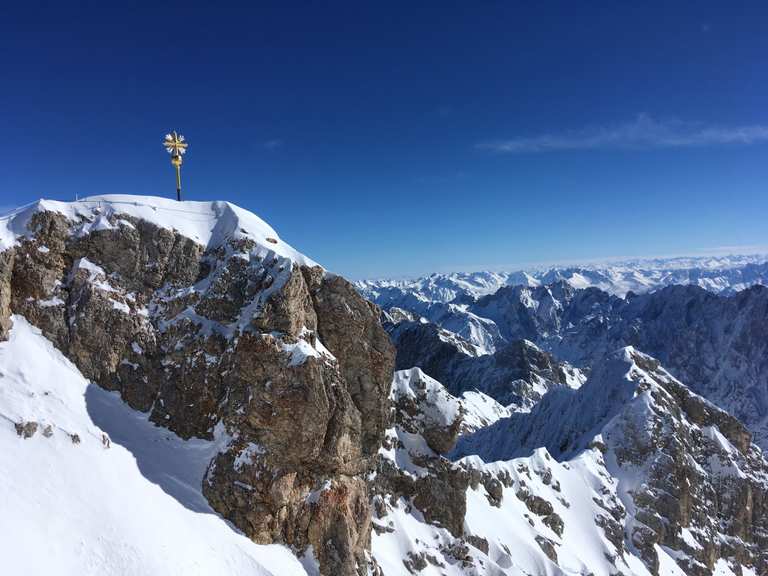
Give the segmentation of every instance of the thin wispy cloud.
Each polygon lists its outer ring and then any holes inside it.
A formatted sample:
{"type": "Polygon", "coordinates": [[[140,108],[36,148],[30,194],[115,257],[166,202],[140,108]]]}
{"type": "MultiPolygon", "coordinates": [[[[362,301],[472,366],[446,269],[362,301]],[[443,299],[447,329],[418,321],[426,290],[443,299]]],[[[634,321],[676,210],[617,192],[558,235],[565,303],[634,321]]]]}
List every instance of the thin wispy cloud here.
{"type": "Polygon", "coordinates": [[[652,266],[653,261],[662,260],[677,261],[682,269],[692,260],[702,260],[708,258],[733,258],[741,257],[741,262],[745,264],[750,261],[759,262],[768,261],[768,245],[757,245],[738,245],[696,249],[653,254],[631,255],[622,255],[548,260],[522,261],[502,264],[478,263],[445,265],[424,273],[476,272],[481,271],[506,272],[546,270],[551,268],[603,266],[618,265],[636,266],[641,265],[652,266]]]}
{"type": "Polygon", "coordinates": [[[264,142],[263,146],[268,150],[276,150],[283,147],[285,143],[283,139],[275,139],[264,142]]]}
{"type": "Polygon", "coordinates": [[[540,135],[479,143],[476,148],[502,153],[538,153],[551,151],[617,149],[681,148],[740,144],[745,145],[768,141],[768,125],[714,126],[676,120],[661,121],[642,113],[630,122],[608,126],[587,128],[583,130],[540,135]]]}

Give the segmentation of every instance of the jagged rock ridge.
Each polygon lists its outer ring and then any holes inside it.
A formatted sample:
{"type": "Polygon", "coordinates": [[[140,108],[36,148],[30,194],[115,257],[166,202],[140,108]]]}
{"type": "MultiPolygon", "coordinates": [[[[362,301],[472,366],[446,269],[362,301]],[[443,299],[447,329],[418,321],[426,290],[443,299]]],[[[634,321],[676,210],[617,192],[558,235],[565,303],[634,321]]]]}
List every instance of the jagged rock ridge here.
{"type": "MultiPolygon", "coordinates": [[[[467,306],[468,312],[493,324],[499,338],[493,357],[513,343],[523,340],[531,342],[560,361],[585,371],[617,348],[630,345],[659,358],[672,373],[699,393],[741,419],[755,435],[756,442],[765,448],[768,439],[768,351],[765,327],[768,323],[768,287],[755,286],[732,295],[717,295],[695,286],[670,286],[652,293],[619,298],[595,288],[576,289],[563,281],[552,285],[531,288],[521,286],[505,287],[467,306]]],[[[397,346],[398,367],[402,369],[401,359],[443,381],[452,390],[464,373],[460,365],[495,365],[493,360],[471,360],[469,356],[486,357],[450,330],[400,314],[395,322],[387,324],[397,346]]],[[[467,380],[463,387],[479,386],[493,378],[509,383],[502,370],[481,373],[475,381],[467,380]]]]}
{"type": "Polygon", "coordinates": [[[398,561],[412,574],[523,574],[664,575],[763,574],[768,566],[765,546],[768,535],[764,509],[768,492],[768,464],[739,421],[688,390],[652,358],[628,347],[612,354],[595,369],[581,389],[558,388],[548,392],[530,413],[513,413],[473,432],[462,432],[461,419],[472,414],[461,399],[453,398],[440,384],[416,369],[397,373],[392,392],[393,417],[375,482],[373,554],[386,573],[398,573],[398,561]],[[443,430],[441,444],[430,441],[436,430],[443,430]],[[451,453],[450,444],[457,439],[459,444],[451,453]]]}

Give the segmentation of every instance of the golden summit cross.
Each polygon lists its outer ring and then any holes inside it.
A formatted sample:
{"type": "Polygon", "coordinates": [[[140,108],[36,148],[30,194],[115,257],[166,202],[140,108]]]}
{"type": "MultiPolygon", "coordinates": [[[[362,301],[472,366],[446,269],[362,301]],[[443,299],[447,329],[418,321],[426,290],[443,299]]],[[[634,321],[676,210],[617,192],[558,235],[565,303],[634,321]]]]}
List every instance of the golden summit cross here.
{"type": "Polygon", "coordinates": [[[185,153],[188,145],[183,135],[178,134],[174,131],[165,136],[163,145],[169,154],[171,154],[171,162],[176,170],[177,196],[177,200],[181,202],[181,173],[182,157],[185,153]]]}

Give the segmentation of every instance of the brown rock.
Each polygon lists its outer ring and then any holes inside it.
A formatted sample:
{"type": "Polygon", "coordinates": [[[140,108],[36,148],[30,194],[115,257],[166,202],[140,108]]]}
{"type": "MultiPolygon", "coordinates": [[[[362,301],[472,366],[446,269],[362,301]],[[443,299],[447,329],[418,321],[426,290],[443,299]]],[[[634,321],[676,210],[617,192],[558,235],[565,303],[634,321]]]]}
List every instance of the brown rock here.
{"type": "Polygon", "coordinates": [[[381,442],[388,415],[389,404],[388,400],[394,366],[394,348],[379,321],[380,311],[375,305],[363,299],[349,282],[338,276],[328,276],[320,279],[318,270],[304,268],[303,272],[309,283],[317,317],[318,334],[323,343],[336,357],[353,401],[361,414],[363,430],[363,455],[370,456],[375,454],[381,442]]]}
{"type": "Polygon", "coordinates": [[[6,340],[11,326],[10,316],[11,314],[11,281],[14,259],[14,253],[13,248],[0,253],[0,341],[6,340]]]}
{"type": "MultiPolygon", "coordinates": [[[[85,376],[107,389],[118,390],[130,406],[151,413],[151,420],[184,437],[213,438],[216,425],[222,425],[233,439],[231,445],[210,463],[202,489],[211,506],[258,543],[282,542],[302,553],[311,544],[324,575],[355,576],[366,569],[365,551],[370,545],[371,513],[366,475],[372,469],[389,412],[388,396],[395,353],[379,321],[379,309],[362,299],[349,283],[318,268],[300,268],[273,253],[263,259],[252,240],[232,240],[210,251],[179,234],[127,216],[109,216],[113,227],[76,238],[70,233],[74,223],[57,213],[39,212],[30,221],[31,236],[14,249],[0,253],[0,338],[6,337],[11,313],[20,313],[42,330],[85,376]],[[74,266],[82,257],[101,267],[105,273],[74,266]],[[335,360],[320,353],[323,345],[335,356],[335,360]],[[313,353],[292,353],[298,346],[313,353]]],[[[79,435],[71,434],[72,443],[80,443],[79,435]]]]}
{"type": "Polygon", "coordinates": [[[34,421],[26,421],[26,422],[15,423],[15,429],[18,435],[25,439],[31,438],[37,431],[38,427],[38,423],[34,421]]]}

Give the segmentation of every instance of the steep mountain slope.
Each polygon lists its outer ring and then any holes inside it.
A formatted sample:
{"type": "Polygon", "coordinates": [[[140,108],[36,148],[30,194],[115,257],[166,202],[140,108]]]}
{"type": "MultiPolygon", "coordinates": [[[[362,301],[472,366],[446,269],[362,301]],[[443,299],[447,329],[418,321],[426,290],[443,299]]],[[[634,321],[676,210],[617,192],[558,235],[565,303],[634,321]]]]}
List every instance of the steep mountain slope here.
{"type": "Polygon", "coordinates": [[[517,410],[527,410],[537,402],[545,392],[554,387],[561,386],[579,387],[585,378],[582,372],[565,362],[559,362],[528,340],[520,339],[501,346],[493,354],[481,355],[471,346],[455,335],[430,323],[406,320],[395,322],[390,314],[384,325],[397,349],[396,360],[396,369],[401,370],[411,367],[419,367],[428,374],[443,383],[452,394],[458,395],[466,391],[479,390],[505,405],[517,410]]]}
{"type": "Polygon", "coordinates": [[[759,445],[768,448],[768,347],[766,333],[768,322],[768,287],[756,286],[731,295],[717,295],[696,286],[670,286],[654,292],[620,298],[595,288],[576,289],[564,282],[536,287],[514,286],[504,287],[466,307],[468,313],[492,323],[499,340],[490,356],[449,330],[421,320],[411,320],[401,313],[396,323],[390,313],[386,324],[397,349],[397,367],[418,366],[442,381],[454,392],[476,387],[506,403],[505,391],[489,383],[510,381],[497,359],[522,340],[531,342],[556,358],[581,369],[587,369],[613,350],[628,344],[657,357],[682,381],[691,383],[694,390],[736,416],[752,430],[759,445]],[[483,370],[461,370],[468,365],[485,366],[483,370]]]}
{"type": "Polygon", "coordinates": [[[370,532],[370,511],[367,479],[385,432],[394,350],[378,321],[379,310],[361,298],[349,282],[329,274],[279,239],[272,229],[257,217],[228,203],[174,202],[157,198],[104,196],[71,203],[42,201],[3,218],[0,232],[0,338],[7,337],[12,312],[28,319],[89,379],[105,389],[118,391],[126,403],[182,438],[213,440],[226,433],[228,440],[207,465],[201,489],[210,506],[258,544],[285,543],[301,554],[316,556],[322,574],[353,575],[367,569],[370,532]]]}
{"type": "Polygon", "coordinates": [[[234,531],[210,508],[202,494],[202,479],[209,461],[228,442],[225,434],[213,441],[193,440],[185,441],[147,421],[146,417],[129,409],[112,394],[90,384],[54,346],[20,316],[14,316],[9,341],[0,343],[0,450],[4,456],[0,472],[0,504],[3,514],[0,530],[3,572],[9,574],[81,574],[85,575],[208,574],[292,575],[306,572],[287,547],[257,545],[234,531]]]}
{"type": "Polygon", "coordinates": [[[476,454],[488,461],[526,456],[543,446],[561,463],[588,452],[602,455],[606,471],[616,480],[612,489],[624,508],[617,518],[621,519],[627,552],[638,555],[654,574],[663,563],[659,552],[667,553],[687,574],[712,574],[720,558],[736,570],[739,565],[761,575],[768,569],[768,523],[765,509],[768,493],[768,464],[744,427],[734,418],[693,393],[661,367],[656,360],[628,347],[610,355],[595,369],[587,382],[578,390],[560,389],[550,392],[528,413],[514,415],[461,440],[454,456],[476,454]]]}
{"type": "Polygon", "coordinates": [[[768,465],[741,425],[733,418],[685,389],[651,358],[629,348],[611,355],[579,390],[562,388],[549,392],[531,412],[510,414],[473,433],[460,422],[475,418],[463,399],[453,397],[437,382],[417,369],[397,372],[392,392],[392,426],[388,431],[375,481],[373,554],[386,574],[568,575],[702,575],[761,574],[767,569],[765,499],[768,494],[768,465]]]}
{"type": "Polygon", "coordinates": [[[631,345],[660,359],[676,377],[691,384],[692,389],[738,417],[755,433],[757,444],[768,446],[768,345],[765,337],[768,324],[768,287],[756,286],[731,296],[718,296],[694,286],[672,286],[653,293],[622,299],[595,289],[575,290],[564,283],[538,288],[506,288],[477,302],[473,311],[492,319],[506,338],[528,338],[556,356],[580,366],[590,366],[618,347],[631,345]]]}

